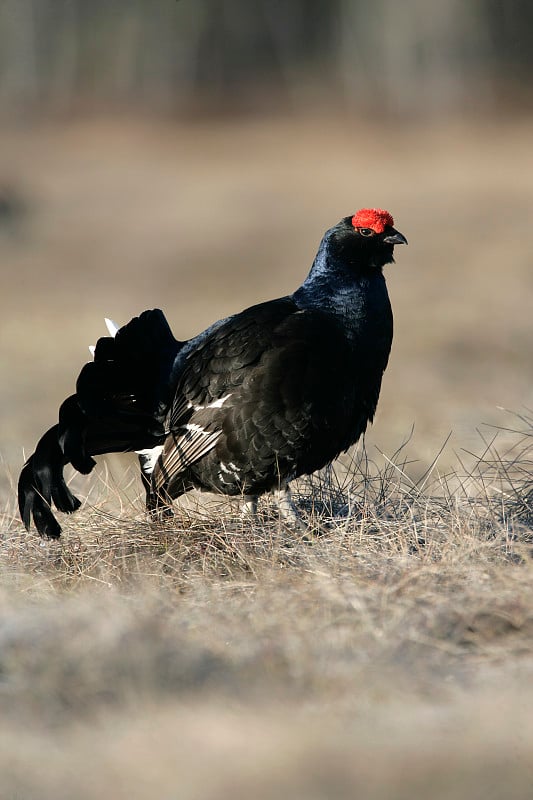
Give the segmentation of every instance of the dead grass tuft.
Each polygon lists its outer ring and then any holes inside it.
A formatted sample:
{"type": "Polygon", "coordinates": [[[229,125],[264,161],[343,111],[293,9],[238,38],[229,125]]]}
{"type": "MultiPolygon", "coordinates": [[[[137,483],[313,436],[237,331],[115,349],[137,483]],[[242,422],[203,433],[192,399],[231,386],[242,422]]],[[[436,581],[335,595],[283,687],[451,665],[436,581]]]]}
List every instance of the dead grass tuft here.
{"type": "Polygon", "coordinates": [[[282,525],[266,501],[259,524],[242,523],[236,505],[218,500],[178,507],[172,523],[151,528],[134,501],[129,509],[105,498],[65,521],[65,536],[60,542],[43,542],[23,530],[8,501],[0,541],[1,584],[0,597],[0,773],[7,791],[22,797],[140,797],[170,796],[231,798],[242,792],[262,797],[370,797],[425,797],[481,797],[505,773],[507,797],[521,797],[531,777],[525,753],[533,744],[533,733],[523,714],[533,670],[533,594],[529,497],[532,426],[529,415],[513,416],[515,447],[498,450],[498,437],[481,441],[482,450],[469,472],[438,473],[438,459],[415,481],[411,476],[408,442],[392,456],[371,458],[363,446],[342,465],[298,483],[294,497],[316,534],[310,543],[282,525]],[[88,773],[87,749],[102,759],[100,777],[88,773]],[[13,730],[31,757],[29,765],[12,750],[13,730]],[[497,752],[500,763],[497,772],[487,771],[497,752]],[[511,744],[515,724],[522,738],[511,744]],[[480,726],[470,724],[473,713],[480,716],[480,726]],[[72,770],[83,780],[80,791],[72,770]]]}

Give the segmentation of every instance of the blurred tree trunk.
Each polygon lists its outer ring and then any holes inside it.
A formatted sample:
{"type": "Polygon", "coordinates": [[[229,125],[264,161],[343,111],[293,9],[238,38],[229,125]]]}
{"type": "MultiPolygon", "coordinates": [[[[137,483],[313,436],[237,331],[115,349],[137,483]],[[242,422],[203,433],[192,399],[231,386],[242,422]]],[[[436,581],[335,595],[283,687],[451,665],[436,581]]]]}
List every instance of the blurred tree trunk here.
{"type": "Polygon", "coordinates": [[[441,0],[437,3],[429,4],[424,0],[405,0],[401,3],[394,3],[389,0],[374,0],[372,5],[360,0],[342,0],[342,12],[340,18],[339,68],[345,95],[349,102],[362,102],[363,106],[378,112],[417,113],[422,111],[433,113],[462,107],[472,95],[472,83],[476,82],[477,97],[487,89],[479,85],[479,76],[473,67],[481,59],[486,47],[484,29],[472,4],[457,0],[441,0]]]}
{"type": "Polygon", "coordinates": [[[24,0],[20,3],[15,0],[4,0],[0,7],[0,26],[1,38],[0,57],[1,71],[0,96],[3,102],[12,105],[16,111],[34,103],[38,89],[38,73],[36,59],[37,45],[36,41],[35,4],[32,0],[24,0]]]}
{"type": "Polygon", "coordinates": [[[0,0],[0,102],[4,113],[42,112],[96,105],[180,109],[202,95],[217,100],[218,105],[246,106],[263,90],[296,104],[305,87],[325,87],[329,94],[362,111],[409,114],[446,112],[488,103],[492,86],[514,84],[525,95],[533,96],[530,74],[533,63],[533,3],[529,0],[402,0],[329,0],[166,0],[0,0]]]}

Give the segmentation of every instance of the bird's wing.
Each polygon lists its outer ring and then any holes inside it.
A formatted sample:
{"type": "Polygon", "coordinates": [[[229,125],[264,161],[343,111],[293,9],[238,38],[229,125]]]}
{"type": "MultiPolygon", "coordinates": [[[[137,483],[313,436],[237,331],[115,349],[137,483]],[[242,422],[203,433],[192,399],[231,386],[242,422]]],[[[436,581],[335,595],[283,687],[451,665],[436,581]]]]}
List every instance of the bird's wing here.
{"type": "Polygon", "coordinates": [[[332,398],[343,413],[342,378],[348,360],[347,344],[339,325],[331,316],[318,311],[302,310],[289,297],[256,306],[230,319],[190,351],[178,384],[167,427],[170,431],[153,474],[155,489],[171,485],[187,468],[198,461],[217,445],[230,464],[239,462],[243,468],[251,458],[259,471],[272,463],[273,453],[285,454],[288,463],[313,437],[319,447],[330,447],[321,437],[329,436],[328,425],[335,423],[332,398]]]}
{"type": "Polygon", "coordinates": [[[276,330],[286,318],[298,312],[298,308],[291,298],[282,298],[249,308],[240,314],[231,317],[207,336],[200,336],[198,346],[191,348],[184,363],[167,420],[168,436],[154,470],[153,479],[156,489],[172,481],[182,472],[209,452],[216,444],[222,432],[219,426],[220,410],[261,358],[273,345],[276,330]],[[195,420],[201,416],[201,424],[195,420]]]}

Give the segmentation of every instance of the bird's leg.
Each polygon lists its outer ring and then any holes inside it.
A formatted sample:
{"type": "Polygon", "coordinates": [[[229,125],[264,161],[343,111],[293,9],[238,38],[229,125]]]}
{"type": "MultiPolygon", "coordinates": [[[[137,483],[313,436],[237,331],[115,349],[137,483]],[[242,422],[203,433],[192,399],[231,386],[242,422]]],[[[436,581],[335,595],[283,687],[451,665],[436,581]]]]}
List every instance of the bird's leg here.
{"type": "Polygon", "coordinates": [[[159,523],[174,517],[174,512],[172,506],[172,499],[168,494],[164,488],[163,488],[154,493],[153,489],[147,492],[146,507],[150,521],[155,523],[159,523]]]}
{"type": "Polygon", "coordinates": [[[145,491],[146,497],[146,507],[148,508],[150,503],[151,487],[151,472],[146,467],[145,459],[143,455],[138,455],[141,477],[142,483],[145,491]]]}
{"type": "Polygon", "coordinates": [[[161,522],[174,516],[172,505],[172,499],[167,492],[165,486],[158,490],[154,487],[152,479],[155,463],[163,448],[160,447],[137,451],[140,467],[142,483],[146,493],[146,507],[149,518],[151,522],[161,522]]]}
{"type": "Polygon", "coordinates": [[[300,531],[307,531],[307,526],[301,517],[292,499],[289,487],[288,486],[273,492],[274,501],[276,503],[281,520],[293,528],[300,531]]]}
{"type": "Polygon", "coordinates": [[[253,495],[245,495],[244,497],[243,504],[241,510],[241,519],[246,520],[255,521],[257,518],[257,512],[258,500],[257,496],[253,495]]]}

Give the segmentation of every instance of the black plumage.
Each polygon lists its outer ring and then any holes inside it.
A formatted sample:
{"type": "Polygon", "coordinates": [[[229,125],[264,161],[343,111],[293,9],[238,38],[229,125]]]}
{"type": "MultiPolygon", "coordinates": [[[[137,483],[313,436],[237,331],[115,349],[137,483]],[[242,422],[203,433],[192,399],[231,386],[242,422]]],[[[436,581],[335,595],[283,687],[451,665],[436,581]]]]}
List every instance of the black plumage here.
{"type": "Polygon", "coordinates": [[[41,535],[56,538],[61,532],[49,506],[70,513],[80,506],[64,482],[63,465],[70,463],[83,474],[94,468],[94,456],[107,452],[136,450],[139,455],[149,510],[169,514],[170,501],[193,488],[244,496],[253,504],[263,492],[281,492],[280,510],[290,517],[290,506],[285,491],[291,479],[320,469],[357,441],[373,418],[392,341],[392,312],[381,267],[393,260],[394,245],[407,242],[394,228],[391,215],[378,209],[366,209],[344,219],[325,234],[308,277],[292,295],[254,306],[219,322],[188,342],[175,340],[161,310],[146,311],[110,336],[98,340],[93,360],[82,369],[74,393],[60,407],[59,422],[44,435],[22,471],[19,481],[19,507],[27,528],[32,517],[41,535]]]}

